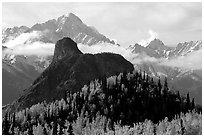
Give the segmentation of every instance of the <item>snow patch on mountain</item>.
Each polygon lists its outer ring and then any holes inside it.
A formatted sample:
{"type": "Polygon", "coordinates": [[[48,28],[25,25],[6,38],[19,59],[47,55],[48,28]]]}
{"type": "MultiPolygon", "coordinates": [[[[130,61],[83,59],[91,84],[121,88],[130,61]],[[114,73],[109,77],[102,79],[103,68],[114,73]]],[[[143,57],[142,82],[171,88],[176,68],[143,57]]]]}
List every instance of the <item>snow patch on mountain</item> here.
{"type": "Polygon", "coordinates": [[[16,60],[16,58],[14,54],[9,54],[3,53],[2,55],[2,59],[8,63],[11,64],[15,64],[16,60]]]}

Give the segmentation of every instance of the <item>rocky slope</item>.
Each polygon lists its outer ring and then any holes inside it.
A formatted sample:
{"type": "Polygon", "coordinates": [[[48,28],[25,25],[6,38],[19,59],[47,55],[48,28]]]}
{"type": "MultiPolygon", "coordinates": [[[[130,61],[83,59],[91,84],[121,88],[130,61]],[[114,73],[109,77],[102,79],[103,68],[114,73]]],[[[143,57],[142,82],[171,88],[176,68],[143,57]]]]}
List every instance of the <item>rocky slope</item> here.
{"type": "Polygon", "coordinates": [[[52,63],[49,66],[34,82],[25,92],[22,96],[11,105],[11,108],[15,110],[24,108],[43,101],[47,101],[47,102],[64,97],[65,92],[75,92],[81,88],[84,84],[88,84],[90,80],[93,80],[99,77],[105,76],[109,76],[125,71],[131,71],[134,69],[132,64],[123,58],[121,55],[109,53],[93,54],[95,55],[89,54],[84,54],[77,48],[77,44],[69,38],[63,38],[56,43],[54,55],[52,63]]]}
{"type": "Polygon", "coordinates": [[[4,50],[8,48],[4,47],[3,49],[2,56],[2,97],[3,95],[2,101],[2,105],[5,105],[11,102],[22,94],[24,89],[30,86],[33,81],[37,78],[50,63],[52,59],[51,57],[45,57],[47,58],[34,56],[14,55],[5,53],[4,50]]]}

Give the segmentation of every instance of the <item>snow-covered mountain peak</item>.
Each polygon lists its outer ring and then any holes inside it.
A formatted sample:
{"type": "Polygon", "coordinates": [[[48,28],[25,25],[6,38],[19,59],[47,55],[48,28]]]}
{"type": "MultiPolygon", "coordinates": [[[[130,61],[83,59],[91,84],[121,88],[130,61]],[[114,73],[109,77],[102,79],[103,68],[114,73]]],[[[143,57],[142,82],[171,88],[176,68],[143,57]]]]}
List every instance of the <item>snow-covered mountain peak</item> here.
{"type": "Polygon", "coordinates": [[[128,49],[132,50],[132,53],[137,53],[144,52],[151,57],[160,58],[162,58],[171,59],[172,57],[185,56],[190,53],[200,50],[202,47],[202,41],[200,40],[189,41],[180,43],[178,43],[176,47],[169,47],[165,45],[162,41],[156,38],[150,42],[146,47],[140,45],[136,43],[135,45],[130,45],[128,49]]]}
{"type": "Polygon", "coordinates": [[[202,41],[200,40],[197,40],[193,41],[184,42],[177,44],[177,45],[172,51],[170,54],[170,57],[183,56],[184,56],[188,54],[201,49],[202,47],[202,41]]]}
{"type": "Polygon", "coordinates": [[[77,23],[83,23],[80,18],[76,16],[76,15],[72,13],[67,13],[69,14],[65,14],[61,16],[57,19],[57,23],[59,27],[60,24],[63,25],[68,21],[68,22],[77,23]]]}

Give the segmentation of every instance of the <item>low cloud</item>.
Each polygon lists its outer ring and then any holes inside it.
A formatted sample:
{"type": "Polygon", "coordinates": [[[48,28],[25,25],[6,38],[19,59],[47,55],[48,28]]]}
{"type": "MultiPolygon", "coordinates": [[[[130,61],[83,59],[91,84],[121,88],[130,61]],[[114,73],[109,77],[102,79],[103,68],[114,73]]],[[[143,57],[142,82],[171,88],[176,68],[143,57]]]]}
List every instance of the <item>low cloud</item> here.
{"type": "Polygon", "coordinates": [[[161,62],[158,64],[172,67],[177,67],[183,69],[202,69],[202,49],[200,49],[200,50],[192,52],[185,56],[179,56],[179,57],[168,60],[166,60],[162,62],[161,62]]]}
{"type": "Polygon", "coordinates": [[[3,52],[5,52],[17,55],[33,55],[44,56],[53,55],[54,51],[54,44],[52,43],[45,43],[41,41],[40,42],[40,38],[43,34],[43,33],[38,31],[34,31],[30,33],[24,33],[14,39],[11,40],[3,44],[5,46],[10,48],[3,52]]]}
{"type": "Polygon", "coordinates": [[[153,40],[156,38],[160,38],[159,37],[158,33],[157,33],[150,29],[148,32],[148,33],[150,36],[150,37],[146,39],[142,39],[139,43],[141,45],[145,47],[153,40]]]}
{"type": "Polygon", "coordinates": [[[85,45],[81,44],[78,44],[78,46],[79,50],[80,50],[84,53],[89,53],[93,54],[106,52],[119,54],[123,56],[123,57],[129,61],[134,64],[139,64],[143,62],[158,62],[159,60],[153,57],[151,57],[143,53],[137,54],[131,53],[133,52],[129,49],[125,47],[115,45],[107,43],[101,43],[96,45],[90,46],[85,45]]]}
{"type": "MultiPolygon", "coordinates": [[[[130,49],[126,47],[114,45],[109,43],[99,43],[99,44],[91,46],[80,44],[78,44],[78,48],[84,53],[89,53],[93,54],[105,52],[114,53],[122,55],[122,56],[133,64],[140,64],[144,62],[151,62],[155,63],[159,65],[163,65],[172,67],[176,67],[184,69],[201,69],[202,67],[202,49],[193,52],[189,54],[184,57],[182,56],[175,58],[167,60],[168,59],[159,59],[152,57],[149,56],[144,53],[133,54],[130,49]]],[[[34,31],[35,32],[28,33],[24,33],[19,36],[18,37],[3,44],[3,46],[9,47],[7,48],[9,49],[2,51],[5,53],[9,53],[17,55],[31,55],[44,56],[53,55],[54,53],[54,49],[55,47],[53,43],[45,43],[41,41],[40,42],[40,38],[43,34],[42,32],[34,31]]],[[[150,37],[147,41],[158,36],[156,32],[150,31],[149,30],[150,37]]]]}
{"type": "Polygon", "coordinates": [[[162,60],[164,59],[158,59],[154,57],[151,57],[147,55],[144,53],[139,53],[141,54],[137,54],[129,61],[133,64],[140,64],[144,62],[148,62],[157,63],[161,61],[162,60]]]}
{"type": "Polygon", "coordinates": [[[192,52],[185,56],[181,56],[174,58],[170,59],[160,58],[160,59],[152,57],[149,56],[144,53],[133,54],[130,49],[120,46],[118,46],[106,43],[100,43],[102,44],[92,45],[94,46],[89,46],[81,44],[78,44],[78,48],[84,53],[89,53],[93,54],[100,53],[104,52],[115,53],[122,55],[123,57],[129,61],[134,65],[136,64],[140,64],[145,62],[149,62],[161,65],[172,67],[176,67],[182,69],[201,69],[202,67],[202,49],[192,52]]]}
{"type": "Polygon", "coordinates": [[[78,46],[79,50],[80,50],[84,53],[89,53],[94,54],[98,53],[107,52],[119,54],[126,58],[127,59],[128,59],[132,56],[134,56],[134,54],[129,50],[124,47],[115,45],[113,44],[105,43],[101,43],[96,45],[91,46],[80,44],[78,44],[78,46]]]}

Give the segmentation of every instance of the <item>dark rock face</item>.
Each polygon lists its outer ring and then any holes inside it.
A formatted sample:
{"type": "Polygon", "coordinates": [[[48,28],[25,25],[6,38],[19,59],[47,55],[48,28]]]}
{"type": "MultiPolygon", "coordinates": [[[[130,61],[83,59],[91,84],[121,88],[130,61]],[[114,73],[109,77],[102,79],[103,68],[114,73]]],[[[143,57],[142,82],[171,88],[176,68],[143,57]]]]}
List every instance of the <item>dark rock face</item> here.
{"type": "Polygon", "coordinates": [[[75,55],[82,54],[82,53],[78,48],[76,43],[69,38],[64,38],[60,40],[56,43],[54,54],[53,59],[54,62],[61,59],[65,57],[69,57],[75,55]]]}
{"type": "Polygon", "coordinates": [[[25,91],[26,93],[11,105],[12,110],[19,110],[23,108],[29,107],[34,104],[44,101],[50,102],[54,99],[59,99],[65,96],[65,92],[69,92],[73,93],[81,89],[83,85],[88,84],[92,80],[96,79],[102,76],[109,76],[114,75],[118,73],[126,71],[127,72],[131,71],[134,69],[132,64],[123,58],[121,55],[109,53],[104,53],[92,55],[93,54],[82,54],[80,50],[77,47],[76,43],[69,38],[64,38],[58,41],[56,45],[53,60],[49,67],[35,80],[32,86],[25,91]]]}

